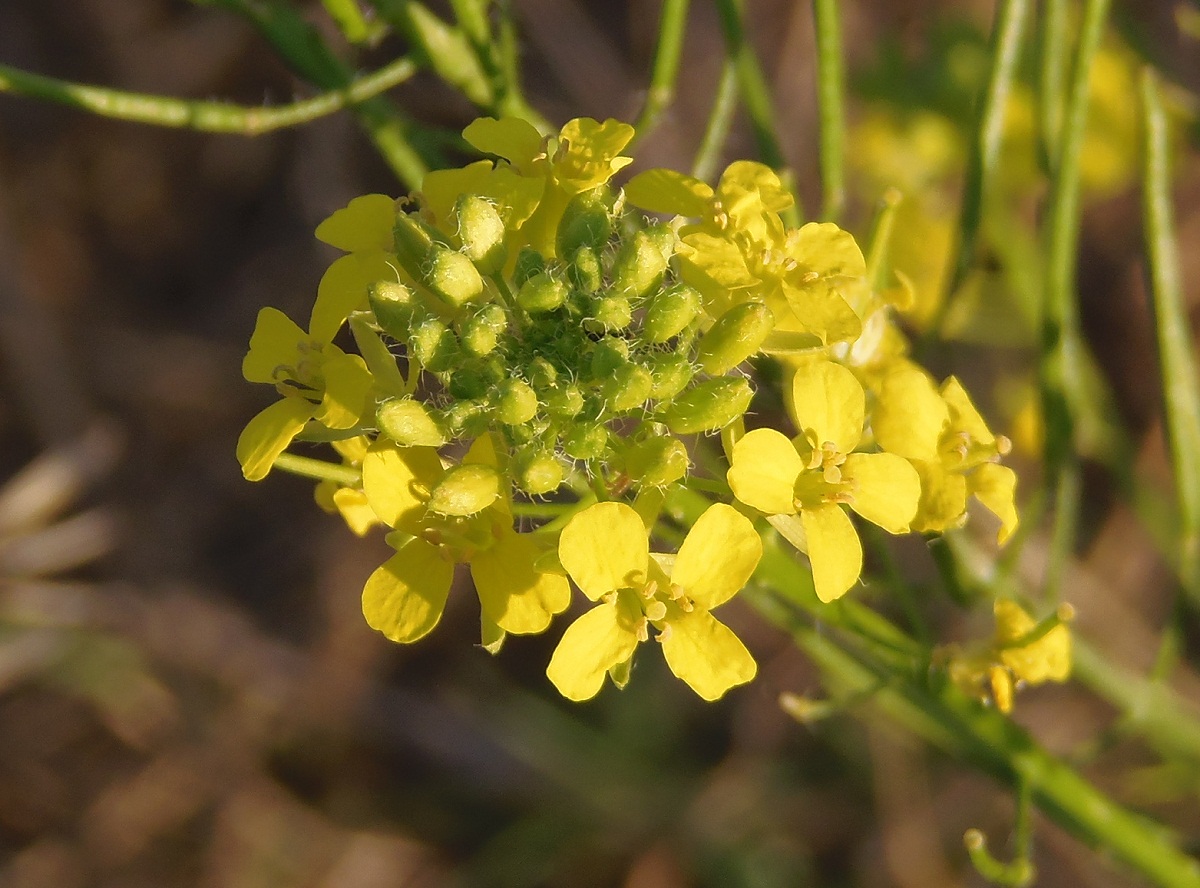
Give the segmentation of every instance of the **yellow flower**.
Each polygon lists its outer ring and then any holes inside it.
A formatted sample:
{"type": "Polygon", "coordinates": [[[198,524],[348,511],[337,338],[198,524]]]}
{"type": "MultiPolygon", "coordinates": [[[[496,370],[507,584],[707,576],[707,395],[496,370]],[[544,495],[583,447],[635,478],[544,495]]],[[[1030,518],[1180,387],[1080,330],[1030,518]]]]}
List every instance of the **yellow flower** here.
{"type": "MultiPolygon", "coordinates": [[[[361,537],[380,522],[374,511],[370,506],[361,487],[346,486],[330,480],[318,482],[314,492],[314,499],[322,510],[330,514],[339,514],[354,534],[361,537]]],[[[360,467],[371,442],[364,436],[360,435],[345,439],[333,441],[332,446],[342,458],[343,464],[352,467],[360,467]]]]}
{"type": "Polygon", "coordinates": [[[574,622],[564,634],[551,659],[546,674],[565,697],[578,701],[592,698],[603,685],[605,674],[624,675],[639,642],[646,641],[653,626],[670,670],[706,700],[716,700],[732,687],[752,680],[757,666],[747,649],[731,630],[712,616],[710,611],[734,596],[749,579],[762,555],[761,542],[750,521],[728,505],[713,504],[696,522],[674,557],[650,555],[646,529],[637,513],[628,505],[610,502],[593,505],[574,516],[561,533],[558,556],[570,576],[590,600],[602,602],[574,622]]]}
{"type": "Polygon", "coordinates": [[[455,564],[468,563],[480,603],[485,638],[495,639],[488,649],[496,648],[503,632],[525,634],[546,630],[553,615],[567,608],[571,596],[566,578],[537,570],[534,564],[541,553],[529,535],[516,532],[489,439],[480,439],[459,466],[448,471],[433,447],[400,448],[381,438],[370,447],[363,460],[363,487],[367,500],[381,521],[396,530],[387,538],[398,552],[371,575],[363,591],[363,613],[369,625],[401,644],[416,641],[430,632],[441,618],[452,582],[455,564]]]}
{"type": "Polygon", "coordinates": [[[243,361],[243,376],[247,381],[273,384],[283,397],[254,417],[242,432],[237,445],[237,456],[247,480],[259,480],[266,476],[276,460],[308,422],[313,419],[331,429],[349,429],[357,424],[366,408],[373,378],[361,356],[347,354],[324,338],[304,331],[277,309],[267,307],[259,312],[249,350],[243,361]]]}
{"type": "Polygon", "coordinates": [[[1016,473],[997,462],[1012,447],[1006,437],[993,435],[957,378],[949,377],[939,391],[925,371],[908,361],[897,362],[881,381],[871,425],[881,448],[911,460],[921,478],[922,496],[912,529],[924,532],[940,532],[960,524],[964,519],[969,496],[973,495],[1001,521],[997,542],[1004,544],[1019,524],[1015,503],[1016,473]]]}
{"type": "Polygon", "coordinates": [[[790,394],[800,435],[791,440],[773,429],[758,429],[747,434],[734,445],[728,482],[738,500],[773,517],[772,524],[797,547],[808,551],[817,595],[825,603],[839,598],[858,580],[862,565],[862,549],[857,533],[842,504],[891,533],[907,533],[920,497],[920,480],[909,462],[890,453],[854,453],[863,435],[865,398],[861,385],[846,367],[826,361],[813,361],[797,369],[790,394]]]}

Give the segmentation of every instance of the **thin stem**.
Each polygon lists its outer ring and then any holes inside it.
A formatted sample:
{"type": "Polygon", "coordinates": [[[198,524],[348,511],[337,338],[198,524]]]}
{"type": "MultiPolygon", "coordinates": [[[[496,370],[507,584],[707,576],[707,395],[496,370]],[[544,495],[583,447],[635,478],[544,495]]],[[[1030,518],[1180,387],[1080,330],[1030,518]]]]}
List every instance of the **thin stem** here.
{"type": "Polygon", "coordinates": [[[1057,163],[1063,107],[1063,85],[1066,68],[1067,24],[1067,0],[1043,0],[1043,15],[1038,31],[1040,36],[1038,48],[1039,63],[1038,80],[1039,152],[1043,168],[1048,175],[1052,175],[1057,163]]]}
{"type": "Polygon", "coordinates": [[[866,261],[868,278],[873,291],[878,292],[886,288],[890,269],[889,258],[892,234],[897,211],[903,199],[902,193],[896,188],[888,188],[880,198],[872,224],[866,261]]]}
{"type": "Polygon", "coordinates": [[[310,99],[273,107],[252,107],[212,101],[198,101],[130,92],[69,82],[0,65],[0,92],[46,100],[69,106],[101,116],[170,128],[184,128],[198,131],[234,134],[253,137],[282,128],[306,123],[369,99],[409,79],[418,69],[408,58],[401,58],[369,75],[356,79],[343,89],[332,90],[310,99]]]}
{"type": "Polygon", "coordinates": [[[343,486],[353,487],[361,484],[362,477],[360,470],[349,466],[337,464],[285,452],[277,458],[274,467],[286,472],[319,481],[331,481],[343,486]]]}
{"type": "Polygon", "coordinates": [[[1169,144],[1167,124],[1153,69],[1145,68],[1141,81],[1144,118],[1144,176],[1143,203],[1149,283],[1152,297],[1164,391],[1165,422],[1173,467],[1180,518],[1178,568],[1184,587],[1195,593],[1200,583],[1200,391],[1197,386],[1197,366],[1183,294],[1170,194],[1169,144]]]}
{"type": "Polygon", "coordinates": [[[498,37],[493,37],[487,14],[488,0],[450,0],[457,21],[489,81],[493,98],[487,109],[501,116],[514,116],[526,119],[543,132],[548,132],[550,128],[544,118],[529,106],[523,96],[520,84],[519,69],[510,39],[511,23],[507,4],[503,4],[498,37]]]}
{"type": "Polygon", "coordinates": [[[738,100],[738,82],[736,66],[731,58],[727,57],[723,64],[716,92],[703,137],[692,166],[692,175],[703,181],[710,181],[715,174],[731,127],[738,100]]]}
{"type": "Polygon", "coordinates": [[[659,23],[659,29],[652,67],[650,83],[642,109],[635,123],[634,145],[654,128],[663,112],[673,100],[681,56],[690,0],[664,0],[659,23]]]}
{"type": "Polygon", "coordinates": [[[816,57],[819,139],[819,161],[823,196],[822,201],[822,220],[836,221],[840,218],[845,202],[844,141],[845,128],[844,93],[844,57],[839,9],[840,0],[813,0],[817,52],[816,57]]]}
{"type": "Polygon", "coordinates": [[[775,126],[776,116],[766,79],[753,48],[746,37],[742,16],[743,0],[716,0],[717,9],[725,39],[727,54],[734,64],[743,105],[746,109],[763,162],[775,169],[784,185],[796,199],[796,204],[782,215],[789,226],[798,226],[801,217],[800,202],[794,188],[794,176],[787,164],[775,126]]]}

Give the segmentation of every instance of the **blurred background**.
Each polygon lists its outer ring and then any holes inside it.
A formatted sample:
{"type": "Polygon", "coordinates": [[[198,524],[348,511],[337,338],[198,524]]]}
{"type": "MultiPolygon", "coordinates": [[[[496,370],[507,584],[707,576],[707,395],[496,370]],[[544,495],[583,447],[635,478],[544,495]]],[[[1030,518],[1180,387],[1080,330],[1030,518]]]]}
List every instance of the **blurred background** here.
{"type": "MultiPolygon", "coordinates": [[[[158,130],[0,94],[0,884],[7,888],[498,886],[960,886],[984,884],[967,863],[960,836],[978,826],[1003,857],[1014,804],[998,786],[877,718],[865,704],[805,726],[780,711],[780,692],[822,697],[820,676],[784,636],[735,603],[722,614],[759,659],[760,678],[715,706],[701,702],[649,655],[628,687],[579,706],[559,700],[542,672],[557,635],[512,639],[495,659],[478,647],[474,596],[457,593],[437,634],[409,648],[390,644],[361,620],[361,583],[390,552],[379,535],[360,540],[313,504],[311,483],[279,473],[249,485],[233,457],[238,431],[274,394],[240,379],[240,361],[261,305],[304,318],[333,251],[312,238],[316,224],[357,194],[402,190],[347,113],[258,138],[158,130]]],[[[1027,280],[1040,185],[1026,105],[1013,101],[1003,187],[984,229],[994,261],[944,307],[938,300],[955,224],[972,98],[985,77],[992,3],[848,3],[843,10],[851,93],[849,228],[865,235],[873,204],[888,185],[906,191],[895,258],[918,287],[906,324],[916,337],[936,323],[944,337],[928,355],[934,375],[963,374],[993,426],[1013,438],[1024,493],[1037,489],[1038,426],[1031,400],[1037,282],[1027,280]]],[[[1141,269],[1136,70],[1147,53],[1177,85],[1184,116],[1200,82],[1193,5],[1120,3],[1093,77],[1080,283],[1085,328],[1112,394],[1111,419],[1127,431],[1142,484],[1169,490],[1150,317],[1141,269]]],[[[272,105],[311,95],[240,17],[176,0],[6,0],[0,4],[0,62],[65,79],[183,97],[272,105]]],[[[1144,673],[1167,626],[1185,651],[1170,680],[1183,695],[1200,702],[1196,611],[1176,608],[1174,583],[1149,534],[1099,472],[1087,475],[1084,536],[1065,586],[1082,628],[1111,661],[1144,673]]],[[[658,2],[515,0],[529,101],[556,125],[573,116],[633,118],[641,107],[657,30],[658,2]]],[[[1096,697],[1071,684],[1023,694],[1014,716],[1107,791],[1200,841],[1197,771],[1161,762],[1096,697]]],[[[774,92],[781,141],[806,205],[818,205],[811,5],[783,0],[750,0],[746,20],[774,92]]],[[[691,168],[720,74],[724,46],[715,9],[700,1],[691,10],[677,99],[637,153],[637,166],[691,168]]],[[[1044,886],[1116,886],[1134,883],[1053,825],[1039,820],[1036,859],[1044,886]]],[[[1195,310],[1199,280],[1200,169],[1192,136],[1180,128],[1176,209],[1186,291],[1195,310]]],[[[423,73],[390,93],[413,119],[455,133],[476,115],[465,98],[423,73]]],[[[930,590],[930,610],[942,641],[986,635],[987,613],[964,615],[939,596],[924,543],[910,539],[898,550],[905,571],[930,590]]],[[[723,160],[757,156],[745,118],[738,116],[723,160]]],[[[1020,569],[1036,578],[1046,545],[1035,532],[1020,569]]],[[[405,49],[391,37],[361,60],[371,69],[405,49]]],[[[306,18],[336,38],[318,3],[303,3],[306,18]]],[[[468,160],[447,140],[448,161],[468,160]]]]}

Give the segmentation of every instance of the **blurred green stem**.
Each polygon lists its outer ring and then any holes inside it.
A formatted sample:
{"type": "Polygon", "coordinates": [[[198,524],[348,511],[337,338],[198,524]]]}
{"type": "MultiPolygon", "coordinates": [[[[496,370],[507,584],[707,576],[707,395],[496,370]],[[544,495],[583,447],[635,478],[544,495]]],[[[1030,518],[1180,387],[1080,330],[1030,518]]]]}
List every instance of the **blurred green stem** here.
{"type": "Polygon", "coordinates": [[[702,140],[692,167],[692,175],[703,181],[710,181],[714,175],[730,130],[738,98],[738,81],[736,67],[732,59],[727,57],[723,64],[713,104],[702,140]]]}
{"type": "Polygon", "coordinates": [[[165,127],[250,136],[257,136],[277,129],[306,123],[371,98],[409,79],[417,70],[415,63],[402,57],[372,74],[358,78],[345,87],[305,100],[275,107],[251,107],[213,101],[197,101],[123,91],[68,82],[0,65],[0,92],[52,101],[105,117],[165,127]]]}
{"type": "Polygon", "coordinates": [[[660,17],[658,37],[655,50],[650,83],[642,109],[635,123],[634,145],[654,128],[663,112],[672,103],[681,58],[690,0],[664,0],[660,17]]]}
{"type": "Polygon", "coordinates": [[[1038,91],[1039,151],[1043,169],[1048,175],[1052,175],[1057,166],[1059,141],[1063,109],[1062,93],[1066,62],[1067,30],[1067,0],[1043,0],[1038,46],[1038,91]]]}
{"type": "Polygon", "coordinates": [[[814,21],[817,51],[816,55],[819,135],[819,156],[822,190],[822,220],[836,222],[841,216],[845,201],[844,147],[845,123],[844,98],[844,57],[839,8],[840,0],[813,0],[814,21]]]}

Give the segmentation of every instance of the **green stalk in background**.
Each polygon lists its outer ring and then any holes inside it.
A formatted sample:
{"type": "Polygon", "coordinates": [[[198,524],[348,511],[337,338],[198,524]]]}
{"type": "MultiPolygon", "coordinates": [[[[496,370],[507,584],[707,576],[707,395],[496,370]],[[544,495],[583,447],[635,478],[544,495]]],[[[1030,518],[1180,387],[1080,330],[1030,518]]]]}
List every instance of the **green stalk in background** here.
{"type": "Polygon", "coordinates": [[[723,63],[716,92],[703,137],[692,166],[692,175],[704,181],[711,181],[715,174],[730,130],[738,103],[738,79],[735,63],[727,56],[723,63]]]}
{"type": "Polygon", "coordinates": [[[1053,174],[1059,160],[1059,144],[1063,110],[1063,84],[1066,68],[1067,24],[1067,0],[1043,0],[1043,13],[1039,27],[1038,54],[1039,58],[1038,85],[1039,154],[1043,169],[1048,176],[1053,174]]]}
{"type": "Polygon", "coordinates": [[[634,124],[635,130],[634,140],[627,149],[631,148],[656,126],[662,114],[673,100],[681,58],[690,0],[664,0],[659,25],[658,37],[655,49],[650,82],[641,112],[634,124]]]}
{"type": "Polygon", "coordinates": [[[819,158],[822,192],[821,220],[837,222],[843,212],[845,199],[844,145],[845,129],[844,92],[844,56],[838,0],[813,0],[814,20],[817,50],[816,59],[817,92],[818,96],[819,158]]]}

